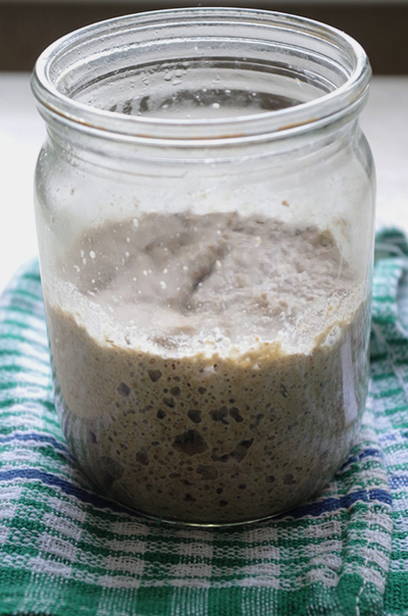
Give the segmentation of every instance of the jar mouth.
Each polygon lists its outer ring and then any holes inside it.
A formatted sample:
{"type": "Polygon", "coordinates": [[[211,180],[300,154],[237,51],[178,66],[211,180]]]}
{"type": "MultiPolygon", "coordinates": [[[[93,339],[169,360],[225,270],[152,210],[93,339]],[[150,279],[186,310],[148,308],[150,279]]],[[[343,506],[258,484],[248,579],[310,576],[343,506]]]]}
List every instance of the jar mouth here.
{"type": "Polygon", "coordinates": [[[329,124],[344,116],[357,112],[365,98],[371,74],[370,66],[364,50],[352,37],[328,25],[306,18],[278,12],[250,9],[214,8],[190,8],[154,11],[124,16],[96,23],[77,30],[59,39],[45,49],[36,62],[32,82],[33,91],[43,115],[88,133],[101,133],[103,137],[152,143],[194,146],[271,139],[281,139],[329,124]]]}

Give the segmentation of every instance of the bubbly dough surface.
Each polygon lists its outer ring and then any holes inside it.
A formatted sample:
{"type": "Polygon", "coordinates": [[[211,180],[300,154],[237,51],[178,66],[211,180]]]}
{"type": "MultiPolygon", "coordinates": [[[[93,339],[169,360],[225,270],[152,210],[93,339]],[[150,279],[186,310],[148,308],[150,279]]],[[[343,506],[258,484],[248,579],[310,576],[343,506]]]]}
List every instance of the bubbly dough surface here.
{"type": "Polygon", "coordinates": [[[310,349],[318,335],[338,317],[333,315],[337,309],[344,313],[354,308],[353,280],[350,268],[343,260],[332,235],[315,227],[301,228],[278,221],[259,217],[242,218],[236,213],[201,215],[188,214],[180,215],[147,214],[139,220],[108,224],[83,235],[64,264],[66,276],[73,283],[72,296],[79,290],[81,296],[73,298],[86,314],[87,326],[102,318],[112,340],[122,343],[125,330],[131,347],[149,343],[153,352],[181,355],[205,352],[231,353],[234,347],[242,353],[260,342],[276,342],[302,350],[310,349]],[[101,312],[94,312],[95,307],[101,307],[101,312]]]}

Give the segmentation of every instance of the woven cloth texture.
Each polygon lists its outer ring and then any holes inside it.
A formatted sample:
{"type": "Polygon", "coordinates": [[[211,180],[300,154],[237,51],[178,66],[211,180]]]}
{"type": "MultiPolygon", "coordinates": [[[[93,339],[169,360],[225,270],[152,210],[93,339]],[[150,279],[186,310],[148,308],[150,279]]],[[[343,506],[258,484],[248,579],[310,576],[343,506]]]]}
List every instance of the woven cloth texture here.
{"type": "Polygon", "coordinates": [[[99,616],[367,616],[408,614],[408,246],[405,234],[391,228],[377,235],[377,258],[374,272],[370,391],[359,439],[345,464],[320,496],[282,517],[250,527],[216,530],[187,529],[146,521],[125,508],[97,494],[78,469],[68,452],[54,408],[49,358],[38,265],[34,261],[19,272],[2,295],[0,303],[0,615],[99,616]]]}

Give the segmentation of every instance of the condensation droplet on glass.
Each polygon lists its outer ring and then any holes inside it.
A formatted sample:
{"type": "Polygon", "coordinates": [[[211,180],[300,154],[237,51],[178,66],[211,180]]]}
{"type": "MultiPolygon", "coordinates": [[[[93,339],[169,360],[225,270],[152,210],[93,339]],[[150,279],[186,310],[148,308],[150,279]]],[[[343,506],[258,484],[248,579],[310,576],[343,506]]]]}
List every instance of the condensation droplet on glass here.
{"type": "Polygon", "coordinates": [[[126,237],[126,242],[129,243],[130,243],[130,237],[126,237]]]}
{"type": "Polygon", "coordinates": [[[89,250],[89,255],[91,259],[95,259],[96,258],[96,254],[92,249],[90,252],[89,250]]]}
{"type": "Polygon", "coordinates": [[[214,109],[218,109],[220,108],[220,104],[216,102],[212,104],[212,106],[214,109]]]}
{"type": "Polygon", "coordinates": [[[133,222],[133,225],[136,229],[139,225],[139,220],[136,218],[134,218],[132,222],[133,222]]]}
{"type": "Polygon", "coordinates": [[[163,288],[163,290],[167,288],[167,285],[165,281],[160,281],[160,286],[162,290],[163,288]]]}

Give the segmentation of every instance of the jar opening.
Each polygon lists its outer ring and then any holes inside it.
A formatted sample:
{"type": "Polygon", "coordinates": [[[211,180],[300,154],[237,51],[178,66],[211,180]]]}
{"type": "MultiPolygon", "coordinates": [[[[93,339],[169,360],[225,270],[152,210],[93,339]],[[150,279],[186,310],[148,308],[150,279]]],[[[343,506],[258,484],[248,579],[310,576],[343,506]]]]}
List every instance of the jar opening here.
{"type": "Polygon", "coordinates": [[[56,41],[43,52],[36,63],[33,79],[33,91],[45,116],[51,115],[84,131],[99,131],[127,139],[192,143],[196,140],[225,141],[248,139],[278,138],[313,128],[319,123],[328,123],[358,107],[365,95],[370,75],[368,60],[362,47],[349,36],[331,27],[312,20],[282,13],[247,9],[191,8],[149,12],[111,19],[75,31],[56,41]]]}

